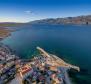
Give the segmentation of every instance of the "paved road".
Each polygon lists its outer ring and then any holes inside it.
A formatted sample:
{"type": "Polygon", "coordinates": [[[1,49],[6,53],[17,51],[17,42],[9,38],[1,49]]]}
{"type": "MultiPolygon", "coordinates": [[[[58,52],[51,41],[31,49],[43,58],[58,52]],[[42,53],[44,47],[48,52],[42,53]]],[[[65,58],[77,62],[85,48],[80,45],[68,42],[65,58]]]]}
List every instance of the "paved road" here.
{"type": "Polygon", "coordinates": [[[18,75],[14,78],[16,79],[14,79],[9,83],[12,84],[22,84],[22,78],[18,75]]]}

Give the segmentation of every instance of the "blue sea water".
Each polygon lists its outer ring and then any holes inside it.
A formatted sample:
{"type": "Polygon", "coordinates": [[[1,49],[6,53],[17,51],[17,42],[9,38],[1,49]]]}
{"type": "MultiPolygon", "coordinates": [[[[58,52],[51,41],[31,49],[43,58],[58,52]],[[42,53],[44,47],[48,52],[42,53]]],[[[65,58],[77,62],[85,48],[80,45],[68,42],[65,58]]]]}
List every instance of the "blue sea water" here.
{"type": "Polygon", "coordinates": [[[81,25],[51,25],[47,24],[39,25],[41,24],[37,24],[35,25],[27,25],[23,27],[19,28],[18,26],[16,29],[17,31],[11,33],[13,34],[2,41],[2,42],[7,45],[12,49],[15,50],[15,53],[22,58],[30,58],[37,53],[36,48],[38,46],[44,49],[48,52],[52,54],[54,54],[60,57],[66,61],[66,62],[79,66],[81,69],[82,70],[78,73],[72,73],[73,80],[74,80],[76,84],[91,84],[91,26],[81,25]]]}

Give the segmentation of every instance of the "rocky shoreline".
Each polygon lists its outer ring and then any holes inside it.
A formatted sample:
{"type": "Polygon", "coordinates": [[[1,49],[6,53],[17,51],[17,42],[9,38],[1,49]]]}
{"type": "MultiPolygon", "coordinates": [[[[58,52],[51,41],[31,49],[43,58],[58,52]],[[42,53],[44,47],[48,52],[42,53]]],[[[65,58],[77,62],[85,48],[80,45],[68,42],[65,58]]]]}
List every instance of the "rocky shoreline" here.
{"type": "Polygon", "coordinates": [[[8,29],[4,27],[2,27],[4,28],[0,27],[0,40],[1,40],[11,35],[11,30],[8,29]]]}

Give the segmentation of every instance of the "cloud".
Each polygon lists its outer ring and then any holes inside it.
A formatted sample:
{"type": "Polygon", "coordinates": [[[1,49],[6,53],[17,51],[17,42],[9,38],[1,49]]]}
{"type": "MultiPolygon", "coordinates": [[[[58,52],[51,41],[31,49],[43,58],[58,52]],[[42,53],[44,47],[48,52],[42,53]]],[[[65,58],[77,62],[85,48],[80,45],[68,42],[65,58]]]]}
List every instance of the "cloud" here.
{"type": "Polygon", "coordinates": [[[28,10],[23,12],[27,13],[25,14],[32,14],[32,11],[28,10]]]}

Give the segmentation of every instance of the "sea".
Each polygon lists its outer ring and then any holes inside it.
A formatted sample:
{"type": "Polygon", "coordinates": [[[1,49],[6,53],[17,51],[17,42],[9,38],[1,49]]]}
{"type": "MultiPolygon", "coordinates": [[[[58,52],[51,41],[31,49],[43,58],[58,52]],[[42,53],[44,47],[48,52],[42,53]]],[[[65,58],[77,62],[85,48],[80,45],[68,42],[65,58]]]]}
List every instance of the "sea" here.
{"type": "Polygon", "coordinates": [[[91,25],[71,25],[53,24],[29,24],[25,25],[17,27],[9,27],[10,29],[14,29],[14,31],[10,34],[12,35],[8,37],[3,40],[2,39],[2,43],[9,46],[14,52],[17,55],[22,59],[30,59],[34,56],[38,54],[38,52],[36,48],[38,46],[42,48],[49,53],[54,54],[59,57],[63,59],[65,61],[72,64],[80,67],[80,72],[77,72],[73,70],[69,71],[69,75],[71,80],[73,84],[91,84],[91,25]]]}

